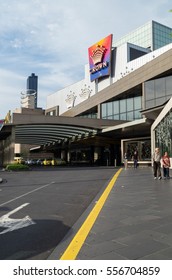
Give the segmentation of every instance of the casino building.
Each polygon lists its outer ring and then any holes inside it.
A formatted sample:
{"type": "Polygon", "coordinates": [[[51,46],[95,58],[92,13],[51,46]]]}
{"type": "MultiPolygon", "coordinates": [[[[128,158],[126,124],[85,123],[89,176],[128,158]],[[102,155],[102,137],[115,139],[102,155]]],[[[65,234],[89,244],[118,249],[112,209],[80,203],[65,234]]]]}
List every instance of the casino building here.
{"type": "MultiPolygon", "coordinates": [[[[140,163],[150,163],[151,159],[151,150],[154,149],[155,143],[162,148],[163,153],[166,149],[172,157],[171,142],[171,132],[162,134],[163,128],[169,131],[171,130],[172,114],[168,112],[168,124],[162,121],[156,128],[156,137],[152,143],[152,149],[151,146],[151,126],[157,118],[168,101],[172,96],[172,29],[154,21],[151,21],[125,36],[117,41],[112,41],[112,34],[93,45],[89,50],[89,62],[85,67],[85,75],[84,79],[47,97],[47,114],[53,115],[57,113],[62,116],[86,118],[93,118],[103,120],[111,120],[116,121],[116,124],[102,129],[101,134],[102,139],[96,142],[96,149],[98,152],[98,157],[110,157],[108,160],[112,165],[114,160],[119,165],[122,159],[125,150],[128,154],[129,160],[131,160],[134,150],[138,150],[140,163]]],[[[76,153],[73,148],[73,153],[75,158],[77,157],[76,153]]],[[[76,151],[79,151],[77,146],[76,151]]]]}
{"type": "MultiPolygon", "coordinates": [[[[131,162],[134,151],[138,151],[140,165],[150,165],[152,152],[155,146],[159,146],[162,153],[167,150],[172,158],[172,40],[172,29],[157,22],[151,21],[116,41],[111,34],[88,48],[88,63],[85,67],[85,74],[84,79],[47,96],[47,105],[45,110],[31,112],[36,115],[31,117],[29,111],[22,111],[18,114],[13,114],[11,123],[1,128],[0,135],[0,145],[9,147],[11,141],[21,145],[21,151],[23,144],[32,144],[37,151],[45,151],[52,152],[55,157],[62,157],[71,164],[84,163],[103,165],[122,165],[124,151],[128,154],[129,163],[131,162]]],[[[10,160],[15,153],[15,145],[11,155],[10,160]]]]}

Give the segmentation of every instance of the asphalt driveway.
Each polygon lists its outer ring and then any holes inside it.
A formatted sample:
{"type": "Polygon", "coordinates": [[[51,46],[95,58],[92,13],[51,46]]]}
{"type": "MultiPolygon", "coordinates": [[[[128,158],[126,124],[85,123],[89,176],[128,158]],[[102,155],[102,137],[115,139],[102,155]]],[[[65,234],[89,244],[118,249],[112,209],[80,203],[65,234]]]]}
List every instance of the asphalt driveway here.
{"type": "Polygon", "coordinates": [[[71,168],[50,167],[46,168],[36,168],[31,171],[19,172],[1,172],[0,177],[4,180],[0,185],[0,260],[35,259],[47,259],[54,249],[69,231],[82,214],[87,208],[99,192],[105,188],[108,182],[115,173],[115,169],[110,167],[92,168],[93,167],[71,168]]]}

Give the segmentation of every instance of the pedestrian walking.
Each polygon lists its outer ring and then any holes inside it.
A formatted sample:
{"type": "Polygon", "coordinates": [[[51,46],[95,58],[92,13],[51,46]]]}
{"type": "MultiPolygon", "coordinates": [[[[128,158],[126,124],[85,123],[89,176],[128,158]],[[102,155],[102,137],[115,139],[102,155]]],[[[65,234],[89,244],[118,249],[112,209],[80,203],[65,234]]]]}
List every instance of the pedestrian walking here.
{"type": "Polygon", "coordinates": [[[133,157],[134,168],[137,168],[138,166],[138,153],[139,152],[135,151],[133,157]]]}
{"type": "Polygon", "coordinates": [[[163,171],[163,175],[164,179],[169,179],[170,178],[169,173],[170,163],[170,159],[167,152],[165,152],[163,157],[162,158],[162,163],[163,171]]]}
{"type": "Polygon", "coordinates": [[[126,151],[124,154],[124,159],[123,159],[125,170],[128,168],[128,157],[126,151]]]}
{"type": "Polygon", "coordinates": [[[155,148],[155,151],[152,156],[153,161],[153,165],[154,179],[158,179],[156,178],[160,179],[158,180],[162,179],[161,174],[161,156],[159,148],[155,148]]]}

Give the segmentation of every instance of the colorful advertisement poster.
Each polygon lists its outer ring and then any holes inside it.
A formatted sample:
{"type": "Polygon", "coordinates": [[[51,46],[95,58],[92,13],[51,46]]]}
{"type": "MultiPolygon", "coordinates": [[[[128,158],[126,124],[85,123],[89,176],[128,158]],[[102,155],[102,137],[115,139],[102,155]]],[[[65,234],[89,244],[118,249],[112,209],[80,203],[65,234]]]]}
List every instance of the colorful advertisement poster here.
{"type": "Polygon", "coordinates": [[[0,122],[0,129],[4,123],[4,119],[1,119],[0,122]]]}
{"type": "Polygon", "coordinates": [[[91,81],[95,81],[94,80],[104,76],[110,75],[111,65],[111,58],[112,38],[112,34],[110,34],[110,35],[103,39],[98,42],[89,48],[88,49],[89,59],[90,79],[91,81]]]}

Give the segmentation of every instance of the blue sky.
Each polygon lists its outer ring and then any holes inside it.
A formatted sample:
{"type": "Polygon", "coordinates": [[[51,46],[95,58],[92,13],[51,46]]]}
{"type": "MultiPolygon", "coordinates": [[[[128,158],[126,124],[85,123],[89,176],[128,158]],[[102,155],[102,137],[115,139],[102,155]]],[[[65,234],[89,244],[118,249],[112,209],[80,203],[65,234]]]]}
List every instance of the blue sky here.
{"type": "Polygon", "coordinates": [[[130,1],[120,0],[89,0],[85,1],[73,0],[0,0],[0,94],[1,98],[0,109],[0,119],[4,118],[9,109],[13,111],[16,108],[20,107],[20,92],[26,90],[26,81],[28,76],[32,73],[38,74],[38,106],[46,109],[46,97],[60,89],[78,81],[84,78],[84,66],[88,61],[88,47],[112,33],[114,39],[118,39],[122,36],[151,20],[157,21],[165,25],[172,27],[172,13],[168,13],[172,6],[171,1],[159,0],[134,0],[130,1]]]}

